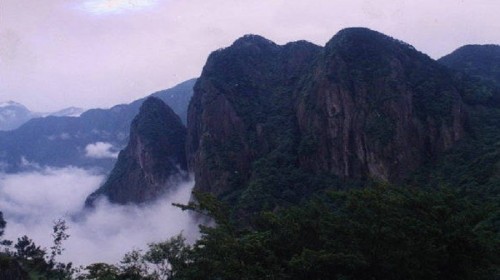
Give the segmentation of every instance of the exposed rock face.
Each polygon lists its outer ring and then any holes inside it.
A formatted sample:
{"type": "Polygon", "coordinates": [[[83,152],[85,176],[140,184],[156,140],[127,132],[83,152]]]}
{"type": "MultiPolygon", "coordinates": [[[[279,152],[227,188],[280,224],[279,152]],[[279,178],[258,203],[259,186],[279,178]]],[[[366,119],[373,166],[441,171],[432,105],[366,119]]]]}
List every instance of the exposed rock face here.
{"type": "Polygon", "coordinates": [[[184,145],[185,145],[186,130],[180,119],[164,102],[157,98],[151,97],[144,101],[139,113],[134,119],[131,126],[129,143],[125,149],[120,152],[116,165],[105,183],[87,199],[86,206],[94,204],[95,199],[102,195],[107,197],[110,202],[122,204],[131,203],[141,203],[154,200],[181,180],[187,180],[187,168],[184,145]]]}
{"type": "Polygon", "coordinates": [[[364,29],[348,29],[340,32],[327,44],[316,66],[308,88],[302,91],[297,113],[300,130],[303,135],[311,135],[315,143],[313,152],[301,156],[301,164],[315,170],[329,171],[346,178],[370,176],[379,179],[392,181],[400,179],[429,159],[450,147],[464,135],[463,123],[464,116],[460,94],[449,78],[447,72],[430,58],[414,50],[410,46],[378,33],[364,29]]]}
{"type": "Polygon", "coordinates": [[[195,85],[196,96],[192,99],[188,111],[189,136],[187,141],[188,159],[197,179],[196,186],[198,190],[221,194],[232,191],[229,181],[234,185],[243,184],[251,177],[251,163],[260,155],[268,153],[277,145],[272,137],[277,131],[266,132],[266,123],[283,117],[283,129],[289,126],[289,120],[293,113],[293,90],[298,86],[299,80],[306,72],[312,61],[320,51],[320,47],[304,41],[279,46],[264,38],[254,35],[248,35],[236,41],[231,47],[211,54],[204,68],[202,77],[195,85]]]}
{"type": "Polygon", "coordinates": [[[276,175],[294,168],[319,174],[328,173],[344,178],[363,178],[370,177],[383,180],[396,181],[403,178],[420,165],[450,147],[464,135],[464,114],[460,95],[446,69],[408,45],[379,33],[363,28],[351,28],[340,32],[323,48],[302,41],[279,46],[261,37],[250,35],[237,40],[232,46],[212,53],[194,89],[194,95],[188,111],[188,129],[187,150],[189,167],[195,172],[196,189],[222,196],[254,184],[268,168],[261,168],[268,166],[281,168],[276,175]]]}

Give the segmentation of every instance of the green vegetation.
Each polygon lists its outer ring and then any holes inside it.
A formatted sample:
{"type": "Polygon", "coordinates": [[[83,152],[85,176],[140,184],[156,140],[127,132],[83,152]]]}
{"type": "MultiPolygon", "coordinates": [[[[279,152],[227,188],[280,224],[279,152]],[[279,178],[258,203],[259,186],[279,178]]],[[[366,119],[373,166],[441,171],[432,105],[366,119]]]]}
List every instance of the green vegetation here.
{"type": "Polygon", "coordinates": [[[4,245],[4,249],[0,252],[0,277],[5,277],[8,279],[31,279],[35,280],[50,279],[72,279],[72,276],[75,271],[72,267],[71,263],[65,264],[56,261],[56,257],[62,254],[63,250],[62,243],[70,236],[66,233],[67,227],[64,220],[59,220],[54,223],[52,236],[54,243],[49,252],[34,243],[29,237],[25,236],[18,238],[16,243],[12,246],[13,241],[3,240],[0,245],[4,245]]]}
{"type": "Polygon", "coordinates": [[[467,45],[458,49],[452,53],[439,59],[439,62],[453,69],[456,69],[470,76],[478,78],[486,82],[489,81],[500,85],[500,45],[467,45]]]}
{"type": "Polygon", "coordinates": [[[217,223],[215,227],[201,226],[202,237],[191,246],[180,235],[163,242],[151,244],[146,252],[134,251],[126,255],[119,265],[95,264],[89,266],[77,279],[407,279],[495,279],[500,271],[499,204],[485,203],[466,194],[446,188],[430,190],[412,189],[382,185],[377,185],[369,188],[344,191],[328,191],[303,205],[272,212],[263,212],[256,216],[250,227],[242,228],[235,224],[229,215],[228,206],[220,203],[213,196],[198,194],[198,203],[180,207],[209,215],[217,223]]]}
{"type": "Polygon", "coordinates": [[[62,252],[61,242],[68,238],[64,222],[58,222],[54,227],[54,244],[49,255],[26,236],[19,238],[13,249],[1,254],[0,266],[12,270],[16,265],[29,274],[26,279],[75,279],[79,280],[158,279],[390,279],[496,279],[500,274],[500,205],[498,200],[486,200],[469,191],[446,188],[417,188],[374,184],[368,187],[340,191],[328,190],[320,192],[303,204],[272,211],[263,211],[252,216],[251,223],[243,227],[230,215],[230,206],[219,201],[211,195],[200,193],[196,194],[197,202],[177,206],[212,218],[214,226],[200,226],[201,236],[194,244],[188,244],[180,234],[162,242],[150,244],[145,251],[135,250],[125,255],[119,264],[95,263],[79,269],[73,269],[70,264],[55,263],[54,257],[62,252]]]}
{"type": "Polygon", "coordinates": [[[6,223],[4,219],[3,218],[3,214],[0,210],[0,238],[2,237],[4,233],[4,229],[6,225],[6,223]]]}
{"type": "Polygon", "coordinates": [[[370,140],[374,142],[378,142],[383,145],[390,143],[394,136],[395,132],[395,121],[388,116],[382,113],[377,112],[367,119],[365,129],[366,133],[370,140]]]}

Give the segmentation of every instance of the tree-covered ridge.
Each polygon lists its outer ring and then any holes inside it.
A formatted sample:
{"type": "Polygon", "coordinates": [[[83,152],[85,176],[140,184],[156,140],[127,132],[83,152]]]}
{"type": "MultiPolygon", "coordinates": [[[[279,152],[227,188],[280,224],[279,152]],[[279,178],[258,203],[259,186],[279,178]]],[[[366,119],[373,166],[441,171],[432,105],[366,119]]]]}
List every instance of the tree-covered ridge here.
{"type": "Polygon", "coordinates": [[[467,136],[445,154],[434,162],[430,162],[417,171],[408,181],[412,184],[420,186],[426,185],[433,186],[437,185],[474,190],[480,195],[489,199],[498,199],[500,192],[500,135],[500,80],[500,76],[496,77],[500,63],[500,47],[496,45],[467,45],[438,60],[442,64],[450,68],[450,72],[458,87],[465,103],[468,116],[467,121],[467,136]]]}
{"type": "Polygon", "coordinates": [[[459,70],[469,75],[492,81],[500,85],[500,45],[495,45],[491,44],[489,45],[467,45],[463,46],[451,53],[439,59],[439,62],[453,69],[459,70]]]}

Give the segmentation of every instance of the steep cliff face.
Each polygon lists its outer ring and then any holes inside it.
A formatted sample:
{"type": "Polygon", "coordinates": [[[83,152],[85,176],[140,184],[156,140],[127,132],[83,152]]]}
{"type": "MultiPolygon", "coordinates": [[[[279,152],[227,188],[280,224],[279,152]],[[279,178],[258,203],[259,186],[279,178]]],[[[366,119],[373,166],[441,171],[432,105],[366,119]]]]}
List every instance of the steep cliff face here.
{"type": "Polygon", "coordinates": [[[164,102],[157,98],[151,97],[144,101],[137,116],[133,120],[130,131],[129,143],[126,148],[120,152],[117,162],[106,182],[95,192],[87,198],[86,205],[90,207],[99,196],[106,196],[110,202],[122,204],[131,203],[141,203],[154,200],[182,180],[187,180],[187,166],[185,156],[185,144],[186,130],[180,119],[164,102]]]}
{"type": "Polygon", "coordinates": [[[197,178],[196,185],[197,190],[211,192],[218,195],[232,191],[234,186],[243,186],[252,176],[252,162],[261,156],[269,153],[282,144],[276,137],[282,133],[290,134],[295,127],[293,119],[293,91],[297,86],[301,77],[305,74],[321,48],[310,43],[302,41],[279,46],[264,38],[254,35],[248,35],[238,40],[229,48],[217,51],[211,54],[204,68],[202,77],[195,85],[196,96],[192,99],[188,111],[188,133],[187,146],[189,163],[197,178]]]}
{"type": "Polygon", "coordinates": [[[464,113],[460,94],[446,69],[408,45],[377,32],[362,28],[350,28],[338,33],[322,48],[306,42],[297,42],[279,46],[261,37],[250,35],[237,40],[232,46],[213,53],[209,58],[201,76],[194,88],[194,95],[188,111],[188,131],[187,148],[190,169],[195,172],[196,189],[222,196],[228,195],[242,198],[256,196],[276,187],[280,192],[269,193],[269,197],[290,193],[297,196],[317,182],[307,174],[328,174],[347,179],[368,178],[395,181],[402,179],[417,167],[449,148],[464,135],[464,113]]]}
{"type": "Polygon", "coordinates": [[[348,178],[372,177],[378,179],[392,181],[401,179],[424,162],[434,157],[451,146],[464,135],[464,113],[460,95],[451,80],[447,71],[428,57],[416,51],[408,45],[376,32],[360,28],[354,28],[341,31],[327,44],[313,71],[314,75],[307,83],[308,87],[302,90],[297,112],[297,118],[302,136],[306,134],[313,143],[309,152],[300,156],[301,165],[316,171],[326,171],[348,178]]]}

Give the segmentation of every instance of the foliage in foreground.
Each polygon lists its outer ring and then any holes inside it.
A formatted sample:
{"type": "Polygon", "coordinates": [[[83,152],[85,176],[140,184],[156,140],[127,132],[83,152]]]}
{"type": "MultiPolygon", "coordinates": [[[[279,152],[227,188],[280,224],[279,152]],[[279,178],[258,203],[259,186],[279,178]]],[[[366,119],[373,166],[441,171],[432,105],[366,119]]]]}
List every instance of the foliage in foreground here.
{"type": "MultiPolygon", "coordinates": [[[[25,236],[20,237],[14,245],[12,241],[0,239],[0,243],[4,248],[0,253],[0,278],[13,279],[19,280],[24,279],[71,279],[74,270],[71,263],[65,264],[56,261],[56,257],[62,254],[63,250],[62,243],[70,236],[66,233],[67,227],[64,220],[59,220],[54,222],[53,229],[53,246],[50,247],[50,252],[35,244],[29,237],[25,236]]],[[[3,220],[0,211],[0,237],[2,236],[3,230],[6,224],[3,220]]]]}
{"type": "Polygon", "coordinates": [[[150,245],[146,252],[134,251],[127,255],[120,265],[96,264],[90,266],[78,279],[497,279],[499,274],[500,248],[500,213],[498,204],[484,204],[456,191],[447,189],[429,190],[404,189],[382,186],[372,188],[328,193],[303,206],[290,208],[276,213],[268,212],[262,213],[247,230],[232,223],[224,207],[211,196],[199,195],[197,204],[190,204],[184,208],[207,214],[215,220],[217,227],[201,226],[202,237],[193,245],[188,245],[180,235],[167,241],[150,245]]]}

